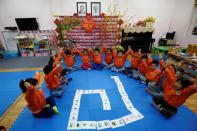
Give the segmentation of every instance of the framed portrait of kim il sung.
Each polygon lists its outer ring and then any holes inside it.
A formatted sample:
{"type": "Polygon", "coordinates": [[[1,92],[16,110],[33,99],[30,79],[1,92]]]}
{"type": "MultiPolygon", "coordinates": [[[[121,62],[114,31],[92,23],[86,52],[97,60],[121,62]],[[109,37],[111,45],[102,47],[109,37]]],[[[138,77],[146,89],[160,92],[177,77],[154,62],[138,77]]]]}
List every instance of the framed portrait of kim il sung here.
{"type": "Polygon", "coordinates": [[[78,16],[86,16],[87,12],[87,2],[77,2],[77,10],[78,16]]]}
{"type": "Polygon", "coordinates": [[[101,12],[101,2],[91,2],[91,12],[92,16],[100,16],[101,12]]]}

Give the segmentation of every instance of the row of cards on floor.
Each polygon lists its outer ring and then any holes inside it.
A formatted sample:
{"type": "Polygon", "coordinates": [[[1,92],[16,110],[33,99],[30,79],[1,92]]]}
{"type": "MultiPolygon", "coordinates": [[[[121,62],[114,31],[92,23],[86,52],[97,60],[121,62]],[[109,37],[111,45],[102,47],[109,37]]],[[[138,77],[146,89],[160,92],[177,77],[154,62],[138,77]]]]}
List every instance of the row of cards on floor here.
{"type": "Polygon", "coordinates": [[[94,121],[76,121],[78,120],[78,116],[80,104],[81,96],[83,94],[92,94],[99,93],[101,97],[103,104],[103,110],[111,110],[111,106],[105,90],[77,90],[74,98],[73,105],[71,111],[68,125],[67,129],[69,130],[86,129],[95,129],[99,130],[109,128],[115,128],[125,126],[125,124],[130,124],[130,123],[141,119],[145,117],[135,108],[134,107],[132,103],[129,99],[127,93],[126,93],[123,85],[119,79],[119,77],[117,76],[113,76],[110,78],[114,79],[117,85],[119,92],[126,107],[131,113],[130,114],[117,119],[112,120],[94,121]]]}
{"type": "Polygon", "coordinates": [[[116,128],[121,127],[126,125],[124,124],[129,124],[135,121],[142,119],[142,118],[140,115],[139,117],[134,114],[130,114],[128,115],[127,115],[121,118],[112,120],[95,121],[83,121],[69,122],[68,127],[67,129],[69,130],[86,129],[96,129],[98,130],[110,128],[116,128]]]}

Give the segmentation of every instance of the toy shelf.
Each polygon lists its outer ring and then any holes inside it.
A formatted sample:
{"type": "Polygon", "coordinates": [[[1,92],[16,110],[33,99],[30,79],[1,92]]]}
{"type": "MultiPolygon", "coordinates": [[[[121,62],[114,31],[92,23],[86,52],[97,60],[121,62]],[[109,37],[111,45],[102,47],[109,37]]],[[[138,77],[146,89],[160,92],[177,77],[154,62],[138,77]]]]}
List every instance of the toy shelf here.
{"type": "Polygon", "coordinates": [[[36,41],[36,39],[34,38],[27,38],[23,39],[19,39],[18,41],[18,45],[19,53],[22,57],[33,56],[48,56],[50,54],[49,45],[47,40],[36,41]]]}
{"type": "Polygon", "coordinates": [[[170,58],[174,59],[177,62],[175,63],[176,67],[175,65],[176,68],[181,74],[180,73],[181,77],[182,77],[191,81],[191,82],[195,82],[197,85],[197,62],[195,57],[192,58],[188,57],[181,56],[177,54],[173,53],[168,53],[167,57],[170,58]]]}

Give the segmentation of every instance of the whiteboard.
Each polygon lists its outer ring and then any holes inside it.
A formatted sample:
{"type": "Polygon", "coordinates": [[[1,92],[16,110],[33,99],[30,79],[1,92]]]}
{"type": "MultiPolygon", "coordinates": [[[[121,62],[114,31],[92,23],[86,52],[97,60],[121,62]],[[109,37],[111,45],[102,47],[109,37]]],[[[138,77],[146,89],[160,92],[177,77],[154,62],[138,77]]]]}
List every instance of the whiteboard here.
{"type": "Polygon", "coordinates": [[[18,33],[17,31],[4,31],[2,32],[4,39],[5,43],[8,50],[9,51],[18,52],[17,46],[18,40],[14,39],[14,37],[16,37],[18,33]]]}

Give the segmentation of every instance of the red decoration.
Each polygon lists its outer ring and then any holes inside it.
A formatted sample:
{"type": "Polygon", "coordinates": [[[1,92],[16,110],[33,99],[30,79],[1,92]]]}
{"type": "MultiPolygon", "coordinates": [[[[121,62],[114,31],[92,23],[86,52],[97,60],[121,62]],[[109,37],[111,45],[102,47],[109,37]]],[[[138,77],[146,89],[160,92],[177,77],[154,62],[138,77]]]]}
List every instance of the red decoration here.
{"type": "Polygon", "coordinates": [[[59,32],[58,29],[57,27],[55,31],[58,33],[59,32]]]}
{"type": "Polygon", "coordinates": [[[122,25],[123,23],[122,19],[121,21],[120,19],[118,22],[119,25],[122,25]]]}
{"type": "Polygon", "coordinates": [[[60,40],[60,36],[58,34],[57,39],[60,40]]]}
{"type": "Polygon", "coordinates": [[[61,21],[60,20],[56,18],[54,22],[56,25],[60,23],[61,21]]]}
{"type": "Polygon", "coordinates": [[[87,16],[91,16],[91,13],[87,13],[87,16]]]}
{"type": "Polygon", "coordinates": [[[121,44],[119,40],[117,43],[117,45],[120,45],[121,44]]]}
{"type": "Polygon", "coordinates": [[[117,31],[120,32],[122,31],[121,28],[118,28],[117,31]]]}
{"type": "Polygon", "coordinates": [[[141,26],[145,25],[145,22],[143,21],[138,21],[137,24],[138,26],[143,25],[141,26]]]}
{"type": "Polygon", "coordinates": [[[105,13],[101,13],[101,16],[105,16],[105,13]]]}
{"type": "Polygon", "coordinates": [[[120,39],[121,39],[121,35],[118,35],[117,38],[120,39]]]}
{"type": "Polygon", "coordinates": [[[78,14],[76,13],[74,13],[73,16],[78,16],[78,14]]]}
{"type": "Polygon", "coordinates": [[[96,23],[89,17],[87,18],[85,18],[87,19],[83,22],[81,26],[83,27],[81,28],[83,28],[87,31],[85,32],[91,33],[93,29],[97,28],[96,27],[96,23]]]}

